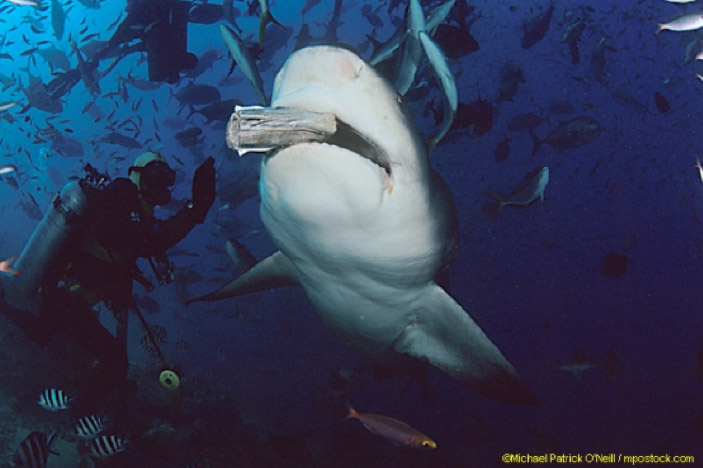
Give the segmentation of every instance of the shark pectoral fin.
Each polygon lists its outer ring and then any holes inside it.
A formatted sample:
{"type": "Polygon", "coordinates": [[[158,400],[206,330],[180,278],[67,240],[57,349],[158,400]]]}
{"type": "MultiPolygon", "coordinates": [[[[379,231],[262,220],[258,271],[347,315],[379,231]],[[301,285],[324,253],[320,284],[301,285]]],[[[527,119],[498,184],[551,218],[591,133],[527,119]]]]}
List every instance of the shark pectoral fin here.
{"type": "Polygon", "coordinates": [[[419,306],[404,330],[393,344],[395,351],[424,359],[474,390],[490,398],[506,402],[539,406],[538,400],[526,384],[517,374],[513,367],[469,315],[439,286],[432,284],[422,294],[419,306]]]}
{"type": "Polygon", "coordinates": [[[282,252],[278,251],[270,256],[259,262],[250,269],[235,279],[218,290],[208,294],[187,300],[186,306],[193,302],[204,301],[214,301],[283,286],[300,285],[294,273],[289,259],[282,252]]]}

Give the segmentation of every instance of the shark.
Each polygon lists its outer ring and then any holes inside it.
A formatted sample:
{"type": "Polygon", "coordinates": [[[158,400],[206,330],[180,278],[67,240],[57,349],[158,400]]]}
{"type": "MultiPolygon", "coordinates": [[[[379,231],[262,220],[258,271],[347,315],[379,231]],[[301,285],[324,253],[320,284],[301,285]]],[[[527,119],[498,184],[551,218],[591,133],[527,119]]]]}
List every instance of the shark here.
{"type": "MultiPolygon", "coordinates": [[[[382,362],[408,356],[431,364],[486,397],[505,402],[538,406],[537,398],[504,355],[466,311],[437,283],[457,253],[457,220],[451,193],[445,181],[429,166],[429,158],[411,116],[392,83],[352,51],[329,45],[305,47],[292,53],[274,79],[270,111],[333,114],[337,123],[335,133],[323,141],[299,141],[268,150],[262,158],[260,176],[260,218],[278,250],[220,289],[187,302],[212,301],[282,286],[301,285],[320,318],[343,342],[369,358],[382,362]]],[[[235,148],[228,128],[228,145],[235,148]]]]}

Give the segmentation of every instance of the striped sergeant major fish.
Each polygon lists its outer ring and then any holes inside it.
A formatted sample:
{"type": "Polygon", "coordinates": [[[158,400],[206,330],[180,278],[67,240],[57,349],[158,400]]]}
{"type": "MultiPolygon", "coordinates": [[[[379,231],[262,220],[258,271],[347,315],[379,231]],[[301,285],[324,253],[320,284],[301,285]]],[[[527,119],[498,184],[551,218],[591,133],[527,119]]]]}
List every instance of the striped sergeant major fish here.
{"type": "Polygon", "coordinates": [[[106,458],[126,450],[128,443],[127,439],[114,435],[102,435],[97,437],[90,442],[90,450],[93,455],[99,458],[106,458]]]}
{"type": "Polygon", "coordinates": [[[31,433],[20,443],[13,456],[13,466],[16,468],[46,468],[49,453],[57,455],[59,454],[52,450],[51,447],[56,438],[56,432],[54,431],[48,436],[42,432],[36,431],[31,433]]]}
{"type": "Polygon", "coordinates": [[[73,396],[66,394],[63,390],[52,388],[50,388],[43,391],[40,395],[37,402],[40,407],[52,412],[56,412],[68,409],[73,400],[73,396]]]}
{"type": "Polygon", "coordinates": [[[76,433],[80,438],[91,439],[97,436],[104,429],[107,419],[102,416],[90,415],[79,418],[75,426],[76,433]]]}

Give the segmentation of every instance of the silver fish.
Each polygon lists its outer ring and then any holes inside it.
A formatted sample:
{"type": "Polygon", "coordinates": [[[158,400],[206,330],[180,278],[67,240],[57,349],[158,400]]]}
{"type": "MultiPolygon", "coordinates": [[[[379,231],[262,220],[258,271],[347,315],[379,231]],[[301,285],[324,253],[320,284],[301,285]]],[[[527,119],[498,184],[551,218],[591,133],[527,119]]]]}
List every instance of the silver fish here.
{"type": "Polygon", "coordinates": [[[250,81],[262,103],[266,104],[267,100],[263,88],[263,83],[260,75],[255,63],[248,50],[234,31],[233,31],[224,24],[220,24],[221,35],[233,58],[244,75],[250,81]]]}
{"type": "Polygon", "coordinates": [[[396,71],[395,84],[395,88],[399,95],[404,96],[410,88],[414,81],[417,70],[422,59],[422,47],[419,36],[421,32],[427,32],[425,18],[419,0],[410,0],[407,12],[406,36],[402,45],[400,63],[396,71]]]}
{"type": "Polygon", "coordinates": [[[5,111],[18,104],[19,104],[19,101],[0,101],[0,112],[1,112],[5,111]]]}
{"type": "Polygon", "coordinates": [[[33,6],[35,7],[40,6],[38,2],[34,0],[8,0],[12,3],[16,5],[23,6],[33,6]]]}
{"type": "Polygon", "coordinates": [[[407,15],[407,35],[401,51],[401,61],[395,81],[395,88],[401,96],[407,92],[412,84],[424,51],[441,87],[445,98],[443,123],[438,134],[429,141],[428,154],[432,152],[438,143],[448,131],[455,117],[458,105],[458,93],[455,81],[442,50],[429,36],[426,21],[419,0],[410,0],[407,15]]]}
{"type": "Polygon", "coordinates": [[[11,164],[3,164],[1,165],[0,166],[0,175],[4,175],[12,172],[16,172],[17,171],[17,167],[11,164]]]}
{"type": "Polygon", "coordinates": [[[422,46],[442,88],[445,98],[443,123],[438,134],[429,141],[428,148],[428,155],[431,154],[438,143],[446,134],[450,128],[454,120],[458,106],[458,91],[454,77],[448,66],[446,58],[439,47],[429,36],[426,32],[420,32],[420,41],[422,46]]]}
{"type": "Polygon", "coordinates": [[[682,16],[666,23],[657,23],[658,27],[654,34],[657,34],[664,30],[668,30],[680,32],[695,30],[703,28],[703,14],[699,13],[694,14],[690,14],[682,16]]]}
{"type": "MultiPolygon", "coordinates": [[[[401,44],[406,33],[405,27],[397,30],[395,34],[386,42],[377,46],[372,56],[369,60],[370,64],[375,65],[392,57],[401,44]]],[[[455,0],[450,0],[430,10],[426,17],[426,28],[431,37],[437,28],[445,19],[455,2],[455,0]]]]}
{"type": "Polygon", "coordinates": [[[527,175],[523,183],[507,197],[503,198],[489,191],[483,192],[496,201],[498,205],[489,218],[495,217],[504,206],[509,205],[526,206],[537,200],[544,201],[544,191],[549,181],[549,167],[543,167],[527,175]]]}

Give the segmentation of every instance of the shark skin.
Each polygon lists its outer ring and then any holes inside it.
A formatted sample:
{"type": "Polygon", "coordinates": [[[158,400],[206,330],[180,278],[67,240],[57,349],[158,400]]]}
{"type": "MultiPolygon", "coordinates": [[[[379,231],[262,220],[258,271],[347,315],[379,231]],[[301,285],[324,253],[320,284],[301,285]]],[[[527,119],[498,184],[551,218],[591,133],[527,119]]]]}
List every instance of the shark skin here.
{"type": "Polygon", "coordinates": [[[262,161],[260,181],[260,216],[278,251],[218,291],[192,300],[216,300],[285,285],[301,284],[322,320],[343,342],[374,360],[400,352],[428,362],[487,397],[506,402],[539,406],[536,398],[508,361],[463,308],[435,283],[435,278],[444,272],[455,252],[456,218],[451,194],[440,176],[431,170],[425,150],[412,118],[391,84],[353,52],[332,46],[315,46],[294,51],[275,78],[271,107],[293,108],[311,112],[334,113],[338,121],[357,132],[368,145],[358,145],[358,138],[338,137],[327,142],[299,143],[266,153],[262,161]],[[361,148],[374,150],[359,153],[361,148]]]}

